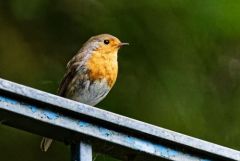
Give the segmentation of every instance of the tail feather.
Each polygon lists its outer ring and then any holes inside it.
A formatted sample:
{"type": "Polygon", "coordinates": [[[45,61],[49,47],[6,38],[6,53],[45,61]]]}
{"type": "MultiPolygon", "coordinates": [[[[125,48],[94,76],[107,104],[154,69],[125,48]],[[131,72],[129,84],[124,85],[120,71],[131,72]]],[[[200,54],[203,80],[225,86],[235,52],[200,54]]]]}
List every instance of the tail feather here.
{"type": "Polygon", "coordinates": [[[51,144],[53,141],[52,139],[44,137],[41,142],[40,147],[40,149],[44,152],[46,152],[49,148],[51,144]]]}

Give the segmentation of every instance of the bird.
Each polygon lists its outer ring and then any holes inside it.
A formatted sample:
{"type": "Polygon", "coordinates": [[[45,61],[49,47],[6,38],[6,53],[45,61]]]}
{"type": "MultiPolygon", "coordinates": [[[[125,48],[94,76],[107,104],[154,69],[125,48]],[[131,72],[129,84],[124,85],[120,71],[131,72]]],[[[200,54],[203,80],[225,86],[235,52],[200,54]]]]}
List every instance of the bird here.
{"type": "MultiPolygon", "coordinates": [[[[101,34],[99,35],[93,36],[84,43],[81,48],[73,58],[67,63],[66,72],[59,86],[57,94],[60,96],[89,105],[94,106],[104,99],[112,88],[117,78],[118,72],[118,52],[121,47],[130,44],[121,42],[118,38],[112,35],[108,34],[101,34]]],[[[50,138],[44,137],[41,142],[40,149],[45,152],[49,149],[50,146],[53,141],[54,140],[50,138]]]]}

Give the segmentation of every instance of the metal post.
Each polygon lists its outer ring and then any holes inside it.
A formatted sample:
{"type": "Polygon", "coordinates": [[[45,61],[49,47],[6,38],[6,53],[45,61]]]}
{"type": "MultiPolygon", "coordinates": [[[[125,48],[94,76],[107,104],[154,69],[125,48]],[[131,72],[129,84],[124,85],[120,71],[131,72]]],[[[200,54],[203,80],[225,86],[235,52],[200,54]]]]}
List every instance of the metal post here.
{"type": "Polygon", "coordinates": [[[83,141],[79,142],[81,143],[76,144],[72,144],[71,147],[71,161],[92,161],[92,145],[90,145],[90,144],[83,141]]]}

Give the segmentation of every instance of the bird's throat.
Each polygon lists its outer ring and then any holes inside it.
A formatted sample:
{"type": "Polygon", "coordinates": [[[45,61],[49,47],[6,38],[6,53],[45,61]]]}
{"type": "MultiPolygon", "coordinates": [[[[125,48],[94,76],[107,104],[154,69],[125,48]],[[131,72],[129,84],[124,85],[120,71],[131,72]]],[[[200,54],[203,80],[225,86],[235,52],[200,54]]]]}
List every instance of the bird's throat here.
{"type": "Polygon", "coordinates": [[[111,53],[107,53],[96,52],[92,53],[92,54],[88,61],[86,65],[89,70],[89,78],[92,80],[99,80],[106,79],[107,83],[111,88],[114,84],[116,80],[118,71],[117,52],[116,50],[115,52],[111,53]]]}

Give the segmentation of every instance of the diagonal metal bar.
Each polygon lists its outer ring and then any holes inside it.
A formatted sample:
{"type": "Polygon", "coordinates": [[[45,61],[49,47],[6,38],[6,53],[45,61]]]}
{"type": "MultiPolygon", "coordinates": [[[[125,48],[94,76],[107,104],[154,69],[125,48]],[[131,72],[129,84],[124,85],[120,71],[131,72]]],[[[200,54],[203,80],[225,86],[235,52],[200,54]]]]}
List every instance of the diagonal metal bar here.
{"type": "Polygon", "coordinates": [[[177,160],[181,161],[196,160],[200,161],[207,160],[231,160],[240,161],[240,152],[226,147],[221,146],[188,136],[165,129],[132,119],[93,107],[76,102],[28,87],[4,80],[0,78],[0,119],[4,124],[28,131],[34,133],[52,138],[69,143],[77,143],[83,139],[91,140],[93,150],[110,155],[110,156],[124,160],[138,160],[142,161],[153,160],[177,160]]]}

